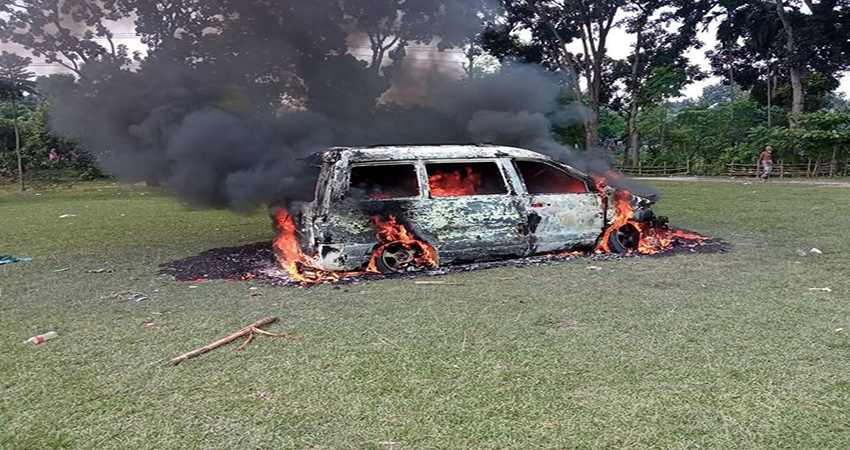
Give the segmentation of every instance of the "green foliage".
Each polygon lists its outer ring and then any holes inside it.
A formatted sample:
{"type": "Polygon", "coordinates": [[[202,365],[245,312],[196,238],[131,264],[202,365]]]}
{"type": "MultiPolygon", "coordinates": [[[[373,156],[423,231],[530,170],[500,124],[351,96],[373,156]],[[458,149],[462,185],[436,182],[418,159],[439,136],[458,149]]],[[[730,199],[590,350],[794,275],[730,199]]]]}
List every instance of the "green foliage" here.
{"type": "Polygon", "coordinates": [[[607,140],[625,140],[628,134],[628,124],[625,118],[621,115],[607,108],[602,108],[600,111],[599,122],[599,130],[600,142],[603,142],[607,140]]]}
{"type": "Polygon", "coordinates": [[[661,111],[655,110],[650,116],[639,121],[639,126],[643,129],[642,134],[651,142],[662,146],[653,153],[664,162],[681,164],[689,160],[699,160],[709,163],[716,163],[725,160],[724,151],[746,141],[750,129],[765,122],[764,113],[747,95],[713,108],[695,106],[684,109],[672,118],[660,117],[661,111]]]}
{"type": "Polygon", "coordinates": [[[28,57],[22,57],[14,53],[3,51],[0,54],[0,98],[7,100],[20,100],[27,94],[35,94],[36,90],[35,84],[32,80],[35,76],[34,72],[28,70],[29,64],[33,61],[28,57]]]}
{"type": "Polygon", "coordinates": [[[850,3],[838,0],[813,1],[793,0],[725,0],[718,3],[711,20],[718,19],[717,46],[708,55],[715,73],[729,82],[735,82],[752,91],[755,98],[764,105],[767,101],[767,78],[775,81],[772,103],[787,108],[791,108],[793,93],[790,69],[800,70],[804,87],[797,92],[803,97],[802,109],[807,112],[813,112],[823,107],[826,95],[838,87],[841,74],[850,67],[850,42],[845,33],[850,24],[850,3]],[[789,45],[787,26],[794,37],[789,45]]]}
{"type": "Polygon", "coordinates": [[[830,130],[843,131],[850,128],[850,113],[846,113],[823,111],[825,112],[814,113],[799,115],[798,119],[804,127],[822,130],[830,130]]]}
{"type": "Polygon", "coordinates": [[[707,108],[716,107],[733,100],[745,94],[739,85],[735,84],[716,83],[705,87],[696,103],[698,106],[707,108]]]}
{"type": "MultiPolygon", "coordinates": [[[[85,181],[104,177],[93,156],[73,142],[52,133],[50,125],[49,110],[47,103],[41,103],[26,114],[19,117],[21,136],[21,149],[23,164],[26,172],[34,172],[37,176],[57,171],[85,181]],[[61,158],[55,163],[50,161],[49,154],[53,148],[61,158]]],[[[15,153],[15,140],[13,119],[0,117],[0,178],[13,178],[17,170],[17,159],[15,153]]],[[[11,108],[6,102],[0,104],[0,112],[11,108]]]]}
{"type": "MultiPolygon", "coordinates": [[[[599,125],[599,138],[601,146],[609,142],[617,142],[625,139],[628,133],[628,124],[623,116],[608,108],[601,108],[598,121],[599,125]]],[[[555,139],[564,144],[583,150],[586,148],[585,131],[584,126],[580,123],[576,123],[568,126],[558,126],[554,127],[553,131],[555,139]]]]}
{"type": "Polygon", "coordinates": [[[841,160],[850,155],[850,114],[842,113],[821,112],[819,113],[805,114],[797,116],[804,128],[794,129],[779,127],[772,128],[758,127],[750,131],[748,142],[755,148],[762,148],[770,144],[775,148],[780,159],[789,162],[801,162],[809,159],[817,161],[829,162],[834,158],[841,160]]]}
{"type": "Polygon", "coordinates": [[[683,165],[689,161],[693,167],[703,167],[706,174],[721,174],[725,172],[725,165],[731,163],[755,164],[759,154],[768,145],[774,147],[774,158],[787,164],[804,163],[809,161],[828,162],[834,160],[841,162],[850,160],[850,113],[826,111],[795,116],[803,127],[795,130],[784,126],[767,126],[766,109],[750,95],[745,93],[725,102],[717,103],[717,98],[731,98],[719,89],[707,89],[708,95],[674,113],[665,106],[650,109],[639,116],[638,129],[644,139],[645,151],[641,162],[646,165],[657,165],[664,164],[683,165]]]}

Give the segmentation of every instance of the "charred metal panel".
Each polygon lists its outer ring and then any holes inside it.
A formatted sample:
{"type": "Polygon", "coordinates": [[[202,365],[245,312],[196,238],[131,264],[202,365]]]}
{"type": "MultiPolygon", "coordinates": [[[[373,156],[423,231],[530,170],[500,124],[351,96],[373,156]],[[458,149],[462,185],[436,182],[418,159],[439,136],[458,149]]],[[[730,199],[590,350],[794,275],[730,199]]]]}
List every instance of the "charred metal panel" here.
{"type": "Polygon", "coordinates": [[[529,214],[539,215],[539,224],[533,234],[534,242],[532,253],[544,253],[563,250],[579,246],[588,246],[594,244],[605,225],[601,197],[594,192],[584,194],[541,194],[529,196],[529,214]]]}
{"type": "Polygon", "coordinates": [[[423,160],[442,160],[452,158],[532,158],[537,159],[542,158],[555,161],[548,157],[538,153],[522,149],[489,145],[429,145],[425,146],[380,146],[364,148],[355,148],[341,147],[330,149],[326,153],[335,157],[325,156],[325,161],[331,161],[334,157],[338,160],[347,160],[351,162],[368,162],[418,159],[423,160]]]}
{"type": "Polygon", "coordinates": [[[434,199],[424,199],[413,205],[404,218],[414,231],[435,246],[444,261],[455,259],[478,259],[491,256],[495,253],[516,253],[523,254],[527,251],[528,239],[522,234],[520,225],[526,222],[515,198],[505,195],[485,196],[445,197],[434,199]]]}
{"type": "Polygon", "coordinates": [[[346,266],[347,256],[345,252],[345,246],[342,244],[323,244],[318,246],[318,260],[319,264],[324,270],[337,271],[346,271],[346,266]]]}
{"type": "Polygon", "coordinates": [[[372,251],[377,245],[376,231],[373,216],[377,215],[384,219],[394,214],[416,236],[434,246],[444,263],[459,259],[470,260],[489,259],[495,256],[508,254],[525,255],[528,249],[528,237],[522,234],[520,225],[525,221],[514,197],[503,196],[480,196],[392,201],[344,201],[334,205],[333,212],[317,223],[319,247],[341,243],[348,258],[334,256],[347,271],[357,269],[356,264],[367,262],[372,251]]]}

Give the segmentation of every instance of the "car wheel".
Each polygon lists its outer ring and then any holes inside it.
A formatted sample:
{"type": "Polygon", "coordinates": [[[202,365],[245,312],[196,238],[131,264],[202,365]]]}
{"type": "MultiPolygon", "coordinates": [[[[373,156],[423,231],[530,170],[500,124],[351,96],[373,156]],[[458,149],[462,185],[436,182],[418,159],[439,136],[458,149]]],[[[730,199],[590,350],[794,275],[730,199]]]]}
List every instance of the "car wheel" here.
{"type": "Polygon", "coordinates": [[[627,224],[611,233],[608,240],[609,248],[615,253],[621,254],[628,253],[637,249],[639,245],[641,234],[639,230],[632,224],[627,224]]]}
{"type": "Polygon", "coordinates": [[[375,261],[377,269],[384,274],[389,274],[401,272],[411,265],[415,258],[418,249],[406,244],[399,242],[395,242],[384,246],[379,251],[380,253],[375,261]]]}

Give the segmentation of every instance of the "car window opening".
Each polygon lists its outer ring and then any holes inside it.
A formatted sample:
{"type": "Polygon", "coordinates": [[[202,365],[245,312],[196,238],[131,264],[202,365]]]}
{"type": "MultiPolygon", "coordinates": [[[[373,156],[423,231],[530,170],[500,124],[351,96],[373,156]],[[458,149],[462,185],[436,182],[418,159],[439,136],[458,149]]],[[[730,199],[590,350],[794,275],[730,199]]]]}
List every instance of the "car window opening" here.
{"type": "Polygon", "coordinates": [[[508,192],[498,166],[493,161],[483,163],[435,163],[426,165],[431,193],[435,197],[449,197],[483,195],[505,194],[508,192]]]}
{"type": "Polygon", "coordinates": [[[415,167],[410,164],[359,166],[351,168],[349,190],[351,197],[368,200],[373,200],[418,197],[419,193],[419,184],[415,167]]]}
{"type": "Polygon", "coordinates": [[[516,166],[521,174],[527,190],[531,194],[560,194],[587,193],[588,189],[586,183],[576,178],[553,166],[543,163],[528,161],[516,161],[516,166]]]}

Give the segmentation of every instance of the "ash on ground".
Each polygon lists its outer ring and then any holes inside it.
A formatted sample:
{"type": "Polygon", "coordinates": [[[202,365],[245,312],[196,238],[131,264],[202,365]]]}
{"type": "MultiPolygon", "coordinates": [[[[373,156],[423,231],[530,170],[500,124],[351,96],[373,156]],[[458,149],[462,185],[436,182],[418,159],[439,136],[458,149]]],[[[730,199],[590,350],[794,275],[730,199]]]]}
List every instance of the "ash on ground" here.
{"type": "MultiPolygon", "coordinates": [[[[300,283],[291,279],[286,271],[279,267],[275,258],[271,242],[262,242],[244,246],[214,249],[196,255],[160,265],[161,273],[171,275],[179,282],[193,282],[217,280],[237,281],[242,280],[261,280],[277,286],[303,287],[300,283]]],[[[573,253],[531,256],[531,257],[452,265],[428,270],[411,270],[391,275],[369,274],[341,278],[335,284],[353,284],[368,280],[394,279],[424,277],[510,266],[515,267],[533,266],[578,259],[591,261],[614,260],[628,258],[650,258],[667,257],[675,255],[724,253],[732,247],[722,239],[709,239],[702,241],[694,241],[676,238],[672,249],[656,255],[614,254],[599,254],[591,252],[578,254],[573,253]]]]}

